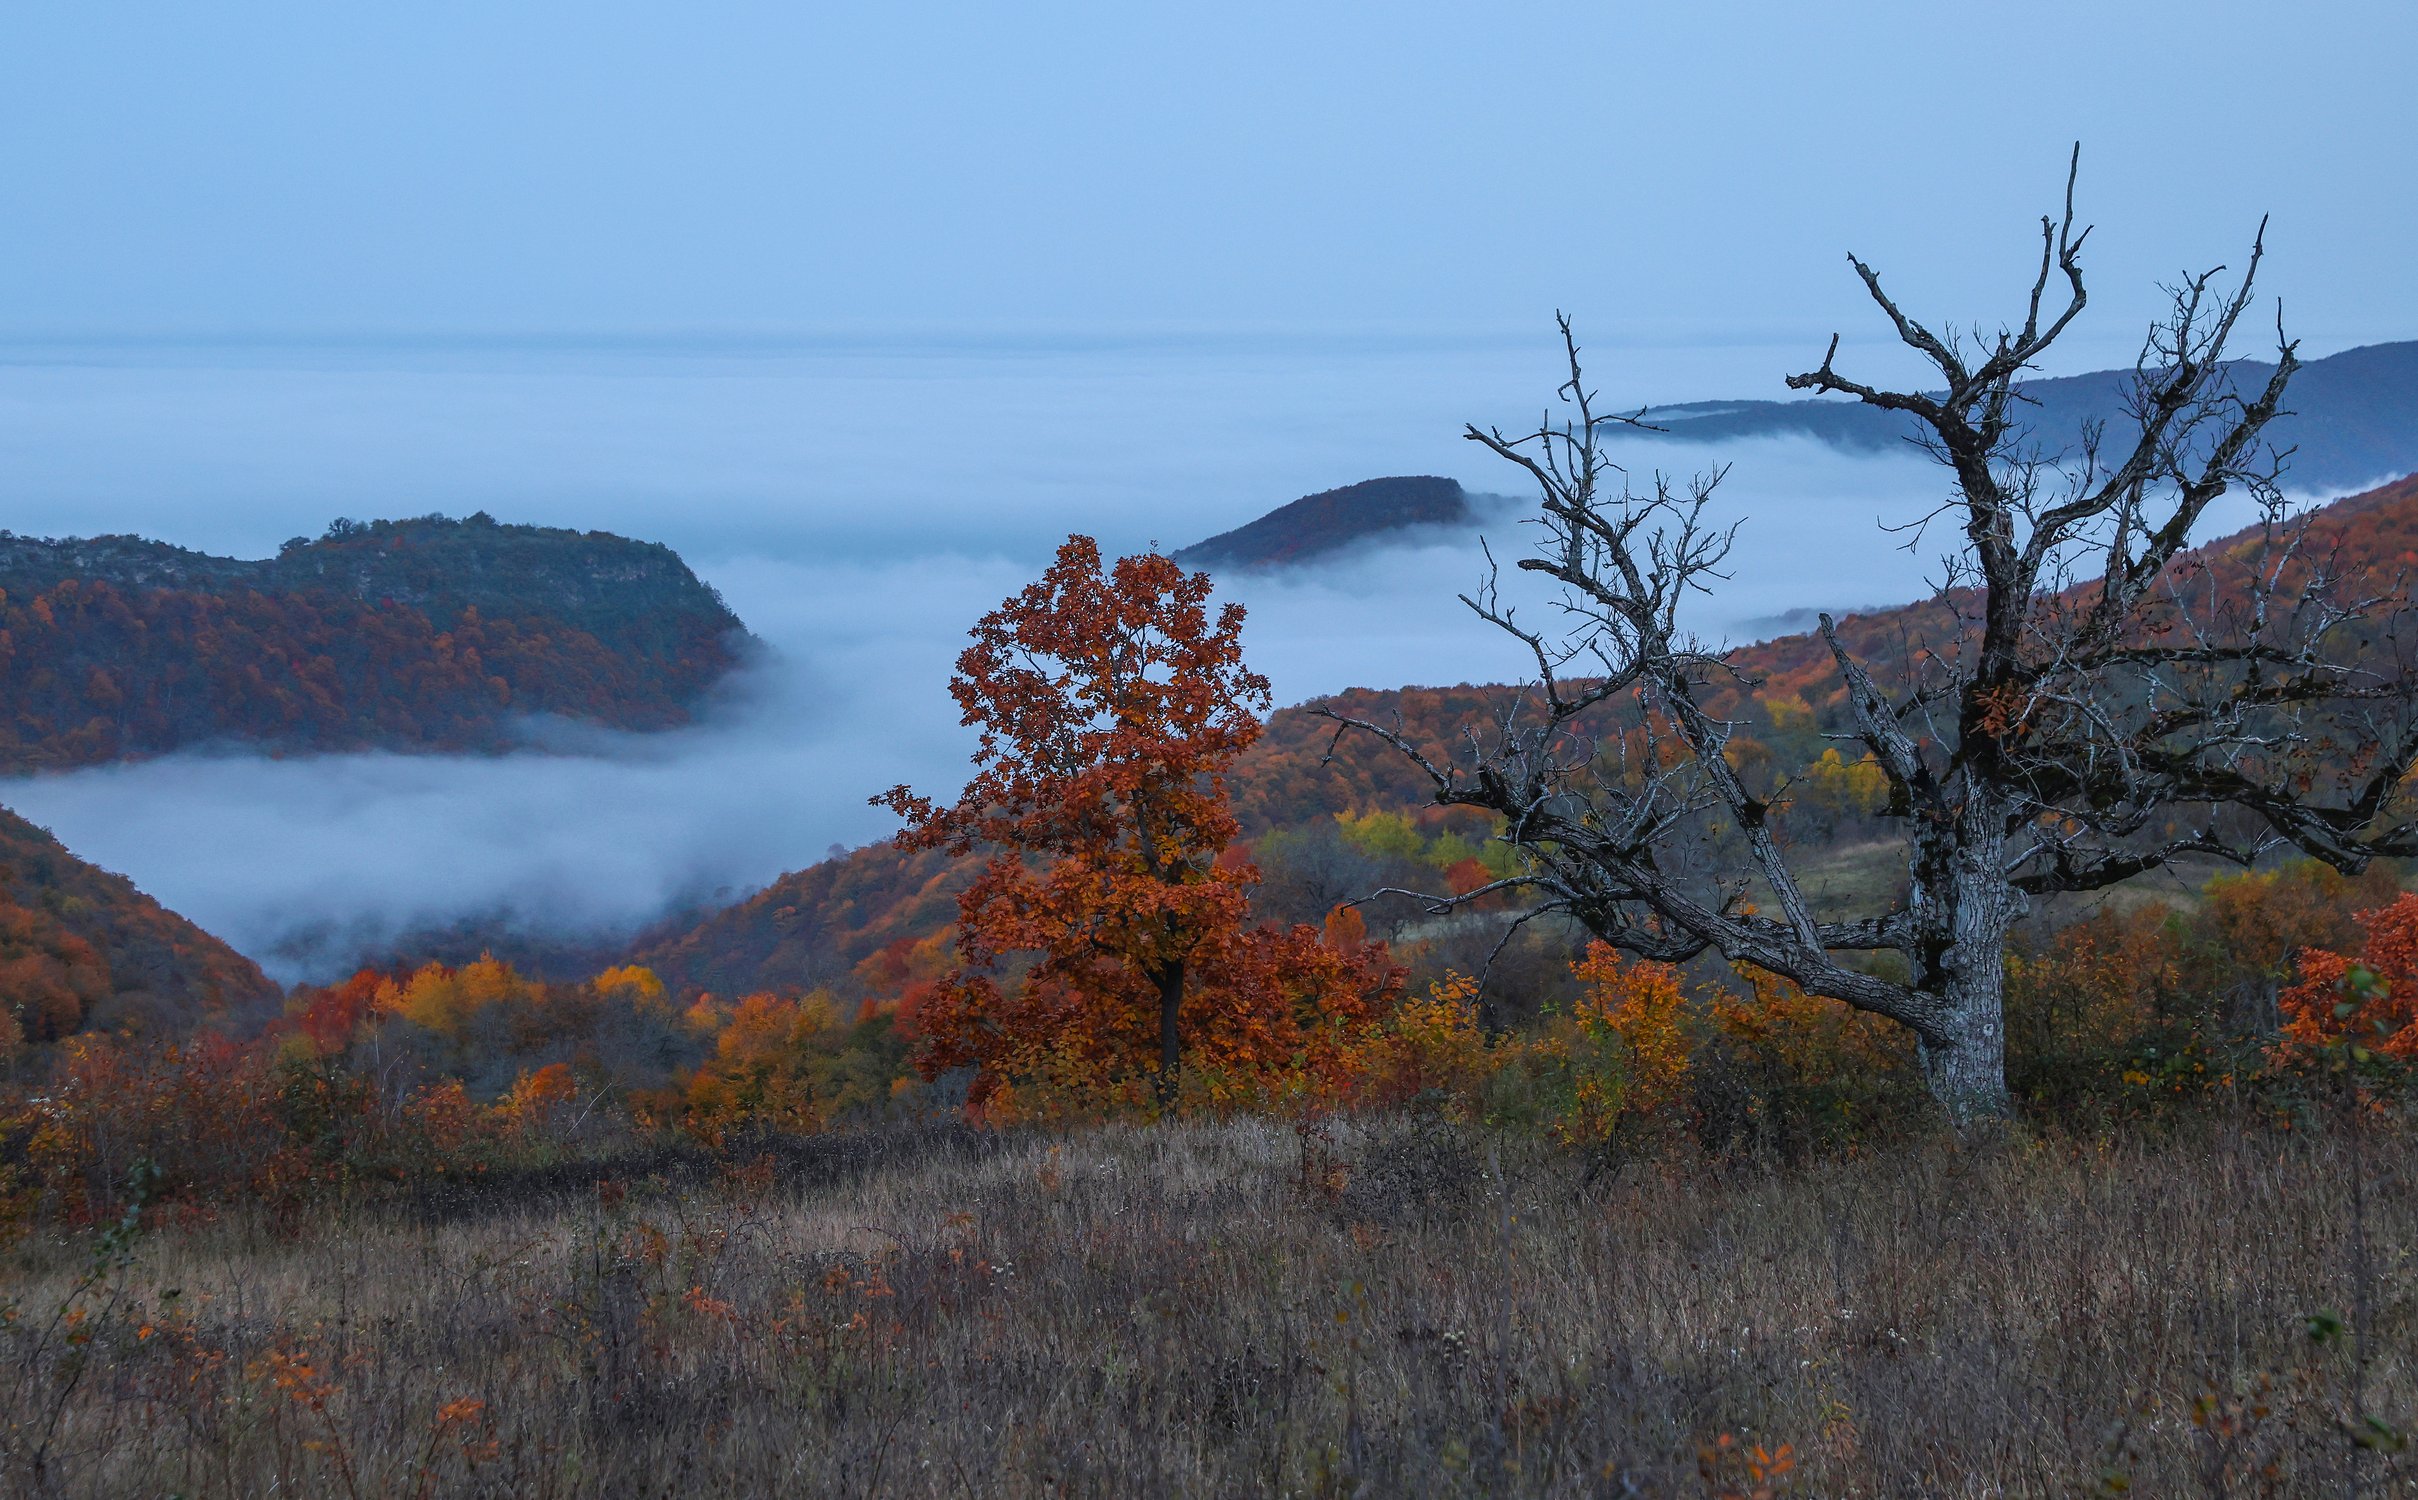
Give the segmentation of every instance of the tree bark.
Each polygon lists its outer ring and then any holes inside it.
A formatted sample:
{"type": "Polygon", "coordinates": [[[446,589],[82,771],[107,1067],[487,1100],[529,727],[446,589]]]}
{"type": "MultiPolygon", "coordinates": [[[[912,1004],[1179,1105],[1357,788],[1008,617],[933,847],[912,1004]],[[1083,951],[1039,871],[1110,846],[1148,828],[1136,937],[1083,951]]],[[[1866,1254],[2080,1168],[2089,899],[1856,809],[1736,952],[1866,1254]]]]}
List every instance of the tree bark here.
{"type": "Polygon", "coordinates": [[[1180,1083],[1181,1047],[1180,1004],[1184,987],[1185,967],[1181,962],[1162,967],[1156,976],[1159,998],[1160,1055],[1156,1090],[1162,1105],[1172,1106],[1176,1100],[1180,1083]]]}
{"type": "Polygon", "coordinates": [[[2005,1079],[2005,955],[2008,936],[2027,903],[2005,880],[2005,802],[1996,796],[1975,795],[1963,809],[1957,843],[1947,863],[1944,910],[1935,912],[1944,929],[1928,964],[1918,962],[1915,988],[1940,998],[1937,1026],[1918,1034],[1918,1053],[1927,1089],[1959,1128],[2011,1116],[2014,1107],[2005,1079]]]}
{"type": "Polygon", "coordinates": [[[2012,1114],[2012,1098],[2005,1081],[2004,994],[2003,958],[1976,951],[1971,964],[1950,972],[1941,1038],[1919,1037],[1919,1059],[1928,1090],[1954,1124],[1964,1127],[2006,1118],[2012,1114]]]}

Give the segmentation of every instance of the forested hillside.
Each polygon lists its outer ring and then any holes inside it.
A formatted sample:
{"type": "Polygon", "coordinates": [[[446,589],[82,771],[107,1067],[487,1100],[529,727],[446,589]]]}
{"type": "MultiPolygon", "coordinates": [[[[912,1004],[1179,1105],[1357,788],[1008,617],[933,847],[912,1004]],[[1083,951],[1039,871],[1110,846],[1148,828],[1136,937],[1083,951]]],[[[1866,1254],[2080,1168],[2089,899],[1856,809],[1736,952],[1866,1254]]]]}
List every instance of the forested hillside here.
{"type": "Polygon", "coordinates": [[[483,516],[337,524],[318,540],[296,539],[264,562],[219,558],[132,537],[53,541],[0,534],[0,772],[87,765],[224,740],[284,751],[489,749],[511,743],[515,720],[544,713],[622,729],[658,729],[687,722],[705,692],[737,663],[746,635],[736,615],[667,548],[605,534],[499,524],[483,516]]]}
{"type": "Polygon", "coordinates": [[[900,954],[943,933],[956,917],[955,898],[972,874],[971,861],[956,861],[936,852],[904,853],[885,840],[784,876],[745,901],[642,943],[631,961],[656,971],[677,995],[710,992],[726,996],[845,983],[857,968],[888,948],[900,954]]]}
{"type": "Polygon", "coordinates": [[[24,1045],[46,1043],[87,1027],[184,1030],[207,1016],[275,1006],[282,994],[252,962],[134,888],[130,882],[77,859],[46,832],[0,808],[0,1059],[24,1045]]]}

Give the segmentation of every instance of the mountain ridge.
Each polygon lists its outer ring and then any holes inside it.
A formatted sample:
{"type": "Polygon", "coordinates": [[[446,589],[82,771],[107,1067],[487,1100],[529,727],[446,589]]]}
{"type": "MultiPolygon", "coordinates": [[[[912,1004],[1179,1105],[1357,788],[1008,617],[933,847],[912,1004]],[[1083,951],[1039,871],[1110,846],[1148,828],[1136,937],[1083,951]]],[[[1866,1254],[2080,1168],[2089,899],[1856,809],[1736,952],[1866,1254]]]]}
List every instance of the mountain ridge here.
{"type": "Polygon", "coordinates": [[[230,559],[132,536],[45,540],[0,532],[0,772],[52,769],[146,756],[222,739],[279,751],[505,749],[520,718],[551,714],[626,729],[663,729],[689,722],[710,688],[737,666],[752,640],[728,605],[668,547],[609,534],[501,524],[484,516],[334,523],[320,539],[292,539],[271,559],[230,559]]]}
{"type": "MultiPolygon", "coordinates": [[[[2418,470],[2418,340],[2360,346],[2306,362],[2291,384],[2287,410],[2267,430],[2276,447],[2290,449],[2285,479],[2298,487],[2345,494],[2418,470]]],[[[1454,480],[1435,476],[1401,476],[1363,481],[1290,501],[1247,523],[1173,553],[1187,567],[1257,570],[1314,564],[1363,541],[1426,529],[1469,528],[1481,520],[1475,497],[1454,480]]],[[[1913,417],[1842,398],[1714,400],[1647,406],[1636,414],[1648,427],[1618,429],[1617,435],[1674,444],[1801,436],[1850,453],[1896,452],[1922,435],[1913,417]]],[[[2020,382],[2018,388],[2033,404],[2029,424],[2055,451],[2096,421],[2120,441],[2130,371],[2106,370],[2020,382]]],[[[2237,386],[2261,386],[2273,371],[2272,363],[2246,359],[2227,363],[2237,386]]]]}
{"type": "Polygon", "coordinates": [[[1300,564],[1331,555],[1376,536],[1413,530],[1464,526],[1478,519],[1469,495],[1458,481],[1438,476],[1391,476],[1362,481],[1298,498],[1243,525],[1175,551],[1174,560],[1189,567],[1255,570],[1300,564]]]}
{"type": "MultiPolygon", "coordinates": [[[[2305,362],[2289,387],[2285,413],[2271,423],[2267,436],[2276,446],[2292,448],[2286,478],[2299,485],[2336,490],[2375,484],[2418,469],[2418,339],[2359,346],[2305,362]]],[[[1889,452],[1919,435],[1912,417],[1843,398],[1705,400],[1644,407],[1637,415],[1662,431],[1637,431],[1638,437],[1670,442],[1714,442],[1777,436],[1804,436],[1848,451],[1889,452]]],[[[2017,389],[2035,403],[2029,425],[2056,444],[2072,441],[2089,421],[2104,421],[2116,437],[2123,433],[2123,399],[2132,371],[2106,370],[2020,382],[2017,389]]],[[[2256,388],[2273,374],[2273,362],[2245,359],[2226,362],[2238,387],[2256,388]]]]}

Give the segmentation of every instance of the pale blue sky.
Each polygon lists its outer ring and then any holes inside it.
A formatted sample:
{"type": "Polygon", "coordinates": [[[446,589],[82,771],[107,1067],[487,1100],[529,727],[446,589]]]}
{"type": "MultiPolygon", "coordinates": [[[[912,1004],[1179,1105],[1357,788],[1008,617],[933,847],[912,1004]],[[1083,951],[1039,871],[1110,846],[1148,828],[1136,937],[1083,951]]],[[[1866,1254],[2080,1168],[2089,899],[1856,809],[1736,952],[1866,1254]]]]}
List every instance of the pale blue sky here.
{"type": "Polygon", "coordinates": [[[1862,316],[1840,255],[1851,246],[1895,273],[1918,307],[1965,315],[1997,309],[2022,276],[2028,222],[2053,199],[2067,141],[2085,141],[2085,198],[2108,308],[2089,355],[2129,339],[2153,279],[2236,254],[2262,211],[2274,213],[2272,282],[2316,347],[2418,335],[2418,236],[2417,5],[2392,3],[1663,4],[1023,4],[459,3],[374,7],[213,3],[10,6],[0,39],[0,334],[350,335],[569,332],[1417,330],[1533,328],[1561,304],[1628,340],[1811,337],[1862,316]]]}

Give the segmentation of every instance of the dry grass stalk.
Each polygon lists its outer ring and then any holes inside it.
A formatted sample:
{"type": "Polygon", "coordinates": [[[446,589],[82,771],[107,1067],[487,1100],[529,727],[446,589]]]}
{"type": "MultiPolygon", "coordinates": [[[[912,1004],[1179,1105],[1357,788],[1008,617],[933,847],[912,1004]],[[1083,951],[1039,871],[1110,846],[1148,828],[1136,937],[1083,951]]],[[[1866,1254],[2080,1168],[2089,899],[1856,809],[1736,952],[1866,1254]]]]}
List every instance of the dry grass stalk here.
{"type": "MultiPolygon", "coordinates": [[[[1247,1121],[945,1143],[851,1177],[810,1181],[742,1164],[718,1182],[631,1181],[476,1216],[360,1210],[301,1225],[236,1219],[148,1234],[103,1306],[88,1290],[68,1338],[8,1343],[14,1452],[72,1372],[41,1486],[56,1495],[1086,1495],[1710,1495],[2331,1494],[2342,1472],[2348,1347],[2309,1338],[2312,1311],[2345,1307],[2350,1185],[2337,1139],[2212,1128],[2181,1136],[1924,1146],[1787,1173],[1677,1162],[1585,1186],[1570,1160],[1416,1121],[1338,1125],[1312,1141],[1279,1124],[1247,1121]]],[[[2404,1419],[2417,1408],[2410,1184],[2384,1171],[2365,1185],[2373,1270],[2369,1410],[2404,1419]]],[[[85,1248],[35,1241],[14,1257],[15,1328],[46,1324],[90,1268],[85,1248]]],[[[2410,1458],[2378,1451],[2363,1466],[2370,1495],[2418,1492],[2410,1458]]],[[[2371,1163],[2399,1157],[2407,1139],[2371,1138],[2371,1163]]]]}

